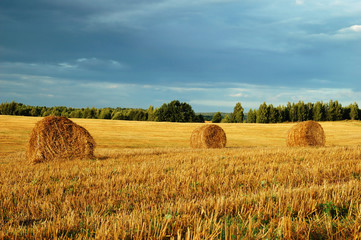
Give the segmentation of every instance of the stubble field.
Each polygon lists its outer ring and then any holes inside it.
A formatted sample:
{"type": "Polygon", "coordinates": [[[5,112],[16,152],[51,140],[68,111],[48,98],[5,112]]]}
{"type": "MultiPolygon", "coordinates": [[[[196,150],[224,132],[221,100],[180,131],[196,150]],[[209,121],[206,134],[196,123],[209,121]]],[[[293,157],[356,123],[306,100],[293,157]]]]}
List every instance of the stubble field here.
{"type": "Polygon", "coordinates": [[[67,239],[82,239],[268,239],[357,239],[361,237],[361,122],[356,121],[340,122],[322,122],[326,137],[326,148],[287,148],[285,142],[287,131],[295,124],[219,124],[227,134],[227,149],[216,149],[194,150],[189,147],[189,138],[192,130],[201,124],[192,124],[71,119],[91,132],[97,143],[96,159],[52,162],[30,165],[25,161],[25,148],[31,129],[40,118],[0,116],[0,239],[37,239],[46,238],[67,239]]]}

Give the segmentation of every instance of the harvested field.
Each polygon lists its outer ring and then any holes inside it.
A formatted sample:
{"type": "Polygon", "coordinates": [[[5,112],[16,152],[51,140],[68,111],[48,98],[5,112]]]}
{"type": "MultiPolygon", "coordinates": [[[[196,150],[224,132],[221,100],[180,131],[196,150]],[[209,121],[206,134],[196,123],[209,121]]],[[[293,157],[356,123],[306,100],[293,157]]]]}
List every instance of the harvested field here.
{"type": "Polygon", "coordinates": [[[25,238],[30,239],[49,238],[148,239],[212,239],[277,239],[314,239],[327,238],[342,239],[360,237],[359,226],[361,219],[361,198],[359,194],[361,187],[361,123],[357,121],[347,122],[321,122],[327,137],[326,147],[306,148],[287,148],[285,142],[287,131],[293,124],[220,124],[227,134],[227,149],[190,149],[189,137],[194,128],[202,124],[185,124],[71,119],[90,131],[98,144],[94,160],[53,161],[34,165],[24,164],[26,144],[30,131],[39,118],[0,116],[0,238],[25,238]]]}

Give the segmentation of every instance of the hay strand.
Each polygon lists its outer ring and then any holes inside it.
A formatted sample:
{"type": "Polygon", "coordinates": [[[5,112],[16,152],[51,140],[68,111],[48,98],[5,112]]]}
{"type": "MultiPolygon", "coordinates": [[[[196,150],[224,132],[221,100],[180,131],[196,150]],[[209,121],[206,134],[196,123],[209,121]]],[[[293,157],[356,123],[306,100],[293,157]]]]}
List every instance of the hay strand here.
{"type": "Polygon", "coordinates": [[[321,125],[318,123],[314,121],[304,121],[306,122],[301,122],[294,126],[288,131],[287,142],[287,146],[299,146],[303,147],[308,146],[325,146],[326,139],[324,131],[321,125]]]}
{"type": "Polygon", "coordinates": [[[94,158],[94,151],[96,144],[93,138],[87,130],[68,119],[64,117],[49,116],[36,123],[31,133],[27,150],[27,159],[32,163],[36,163],[58,159],[72,159],[77,158],[81,159],[86,158],[94,158]]]}
{"type": "Polygon", "coordinates": [[[192,132],[190,140],[190,146],[193,148],[224,148],[226,145],[226,141],[227,141],[225,132],[222,128],[216,125],[212,124],[208,124],[197,128],[192,132]]]}

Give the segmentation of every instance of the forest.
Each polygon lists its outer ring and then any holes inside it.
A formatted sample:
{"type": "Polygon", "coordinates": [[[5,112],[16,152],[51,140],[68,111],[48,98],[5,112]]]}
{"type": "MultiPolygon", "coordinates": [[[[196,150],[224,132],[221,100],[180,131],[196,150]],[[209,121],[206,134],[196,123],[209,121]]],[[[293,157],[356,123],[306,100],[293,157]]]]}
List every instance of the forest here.
{"type": "Polygon", "coordinates": [[[178,122],[204,122],[202,115],[197,115],[189,104],[179,102],[177,99],[169,103],[164,103],[161,107],[157,108],[151,106],[147,109],[133,108],[123,108],[119,107],[115,108],[98,108],[92,107],[80,108],[76,108],[61,106],[48,107],[44,106],[31,106],[13,101],[9,103],[5,102],[0,104],[0,115],[11,115],[26,116],[43,117],[52,115],[55,116],[62,116],[70,118],[104,119],[121,120],[144,121],[155,121],[178,122]]]}
{"type": "Polygon", "coordinates": [[[319,121],[329,121],[352,120],[356,120],[360,119],[361,113],[359,108],[356,102],[344,107],[337,101],[330,100],[328,103],[321,102],[311,103],[304,103],[302,100],[297,103],[292,103],[288,102],[288,104],[284,106],[285,105],[274,107],[272,104],[268,105],[265,103],[261,104],[257,110],[255,108],[254,110],[250,109],[247,115],[247,123],[270,123],[293,122],[298,122],[310,120],[319,121]]]}
{"type": "Polygon", "coordinates": [[[70,118],[104,119],[142,121],[182,122],[203,122],[206,120],[210,120],[215,123],[270,123],[297,122],[309,120],[324,121],[357,120],[361,119],[361,111],[356,102],[347,106],[343,106],[337,101],[331,100],[325,103],[321,101],[314,103],[306,103],[302,101],[295,103],[288,102],[286,105],[273,106],[272,104],[262,103],[258,109],[249,109],[248,113],[244,113],[244,109],[239,101],[236,105],[232,113],[227,114],[218,112],[205,114],[195,113],[190,104],[174,100],[169,103],[165,103],[157,109],[150,105],[148,109],[134,108],[98,108],[92,107],[80,108],[76,108],[61,106],[48,107],[44,106],[31,106],[13,101],[9,103],[5,102],[0,104],[0,115],[37,116],[43,117],[52,115],[55,116],[62,116],[70,118]]]}

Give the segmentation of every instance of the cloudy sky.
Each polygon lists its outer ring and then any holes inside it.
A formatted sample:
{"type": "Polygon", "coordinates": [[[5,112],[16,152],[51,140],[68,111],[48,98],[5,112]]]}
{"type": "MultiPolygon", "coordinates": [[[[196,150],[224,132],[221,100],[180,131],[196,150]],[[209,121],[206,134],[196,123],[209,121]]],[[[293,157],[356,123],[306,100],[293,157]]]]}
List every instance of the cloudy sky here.
{"type": "Polygon", "coordinates": [[[231,111],[238,101],[247,109],[257,107],[264,101],[277,105],[302,100],[308,102],[338,100],[344,105],[357,101],[361,106],[361,1],[354,0],[156,0],[0,0],[0,102],[16,100],[28,105],[86,107],[133,107],[148,108],[149,104],[158,107],[163,103],[176,99],[191,104],[196,112],[215,111],[231,111]]]}

